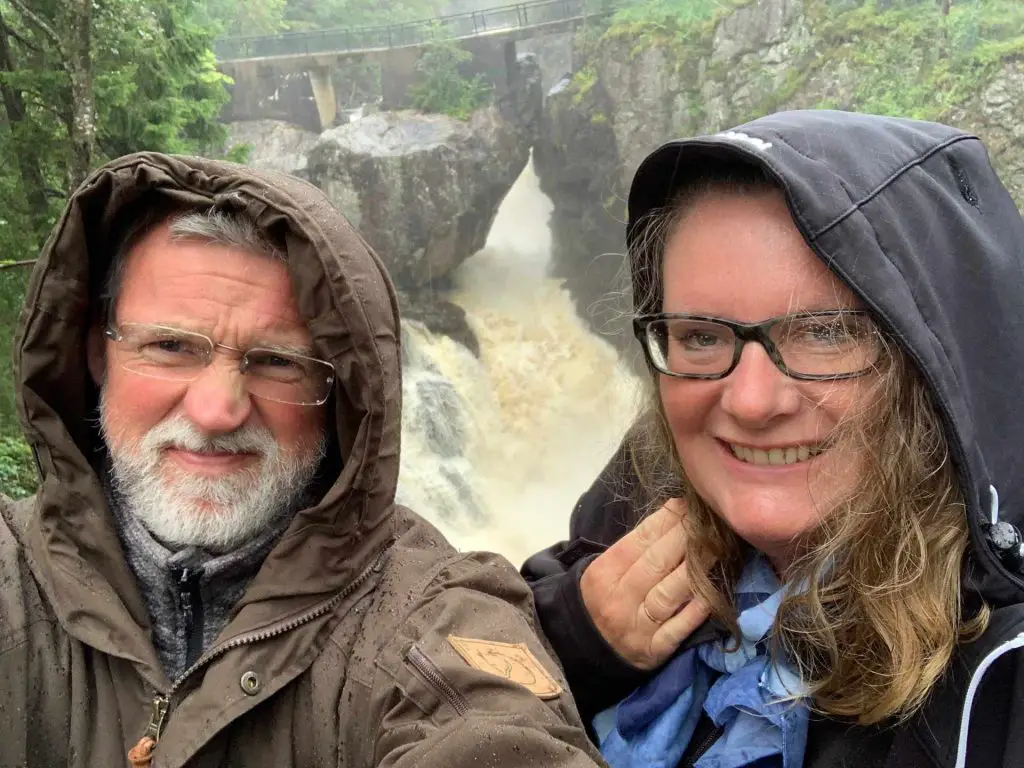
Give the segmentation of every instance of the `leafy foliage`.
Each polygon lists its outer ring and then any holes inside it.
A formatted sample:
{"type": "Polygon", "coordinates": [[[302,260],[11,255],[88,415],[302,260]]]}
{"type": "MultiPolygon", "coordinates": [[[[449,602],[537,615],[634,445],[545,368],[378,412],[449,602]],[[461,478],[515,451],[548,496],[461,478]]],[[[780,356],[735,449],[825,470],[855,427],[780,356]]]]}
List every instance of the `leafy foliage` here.
{"type": "Polygon", "coordinates": [[[644,49],[654,46],[667,46],[678,49],[685,55],[691,53],[692,46],[709,38],[718,19],[736,8],[748,4],[753,0],[635,0],[613,14],[611,25],[604,36],[609,40],[624,39],[632,41],[634,55],[644,49]]]}
{"type": "Polygon", "coordinates": [[[598,82],[598,74],[594,66],[589,64],[582,67],[578,72],[574,74],[570,86],[573,91],[573,103],[577,106],[581,105],[586,96],[598,82]]]}
{"type": "MultiPolygon", "coordinates": [[[[0,0],[0,147],[0,154],[6,161],[0,165],[0,255],[6,262],[34,259],[56,221],[75,180],[74,161],[83,156],[75,141],[78,116],[88,116],[89,158],[92,166],[141,149],[222,156],[227,133],[217,118],[228,97],[226,85],[231,81],[217,70],[211,47],[215,30],[200,23],[194,0],[106,0],[87,3],[77,0],[0,0]],[[88,75],[76,83],[72,58],[76,56],[80,74],[88,75]],[[78,109],[85,99],[95,108],[90,111],[78,109]],[[75,47],[88,42],[85,52],[75,47]]],[[[0,279],[0,436],[17,433],[11,384],[11,345],[27,279],[24,269],[2,269],[0,279]]]]}
{"type": "MultiPolygon", "coordinates": [[[[13,384],[14,377],[11,347],[15,332],[15,326],[21,307],[28,274],[24,268],[0,269],[0,435],[18,433],[18,421],[14,403],[13,384]]],[[[1,221],[9,220],[10,216],[5,216],[1,221]]],[[[4,178],[5,174],[0,174],[0,179],[4,178]]],[[[0,492],[5,492],[1,484],[0,492]]]]}
{"type": "Polygon", "coordinates": [[[285,27],[284,16],[287,0],[248,0],[244,2],[237,0],[198,0],[197,20],[201,25],[213,29],[218,35],[229,36],[251,36],[270,35],[283,31],[285,27]]]}
{"type": "Polygon", "coordinates": [[[397,23],[428,18],[438,14],[438,8],[429,0],[389,0],[383,3],[378,0],[287,0],[284,18],[286,29],[293,30],[321,29],[397,23]]]}
{"type": "Polygon", "coordinates": [[[375,0],[198,0],[198,18],[200,22],[215,29],[218,35],[233,36],[251,36],[270,35],[288,31],[300,31],[397,23],[431,17],[440,12],[430,0],[390,0],[386,4],[375,0]]]}
{"type": "MultiPolygon", "coordinates": [[[[231,81],[217,70],[211,47],[213,32],[196,23],[192,0],[109,0],[92,5],[90,36],[91,92],[95,101],[96,141],[94,164],[140,149],[174,152],[219,153],[227,134],[216,119],[228,96],[225,86],[231,81]]],[[[0,82],[22,95],[25,113],[18,120],[9,115],[0,128],[0,150],[6,158],[29,158],[39,176],[31,179],[11,162],[0,167],[0,206],[8,213],[6,226],[0,224],[0,244],[7,259],[32,258],[55,220],[69,191],[71,154],[70,129],[74,100],[66,60],[77,31],[67,28],[69,0],[45,0],[33,4],[33,19],[0,0],[0,21],[8,31],[10,57],[8,71],[0,72],[0,82]],[[41,193],[46,205],[32,209],[28,205],[41,193]],[[56,40],[39,25],[55,33],[56,40]]]]}
{"type": "Polygon", "coordinates": [[[664,28],[684,27],[709,20],[724,4],[719,0],[641,0],[624,6],[613,15],[612,23],[621,25],[630,24],[640,24],[650,26],[660,26],[664,28]]]}
{"type": "Polygon", "coordinates": [[[1024,4],[1011,0],[965,0],[951,6],[948,16],[938,12],[934,0],[870,0],[847,12],[823,18],[820,31],[828,45],[830,66],[843,62],[849,68],[854,86],[850,104],[824,103],[820,106],[841,106],[880,114],[899,115],[922,119],[941,119],[954,107],[974,98],[1009,56],[1024,55],[1024,4]]]}
{"type": "Polygon", "coordinates": [[[0,436],[0,493],[14,499],[27,497],[35,492],[37,484],[37,474],[33,457],[30,449],[21,437],[15,436],[0,436]]]}
{"type": "MultiPolygon", "coordinates": [[[[808,0],[804,9],[818,49],[806,60],[795,61],[783,84],[767,84],[756,115],[784,106],[814,71],[844,72],[843,81],[850,84],[849,94],[820,102],[817,106],[938,120],[976,96],[1008,58],[1024,55],[1024,4],[1016,0],[954,0],[946,15],[935,0],[808,0]]],[[[679,71],[710,53],[709,46],[720,18],[751,0],[638,0],[615,13],[604,41],[630,41],[633,55],[654,46],[674,51],[679,71]]]]}
{"type": "Polygon", "coordinates": [[[474,110],[486,105],[490,100],[492,93],[491,85],[482,74],[467,79],[459,71],[460,66],[470,61],[473,56],[454,41],[441,41],[434,44],[424,52],[416,66],[420,80],[410,88],[411,102],[416,109],[427,112],[446,114],[461,120],[468,119],[474,110]]]}
{"type": "Polygon", "coordinates": [[[143,149],[180,153],[219,154],[227,135],[217,118],[228,97],[226,89],[231,80],[218,71],[212,50],[213,34],[195,20],[192,0],[120,0],[122,11],[130,15],[110,20],[111,26],[100,30],[105,44],[95,45],[96,83],[100,161],[143,149]]]}

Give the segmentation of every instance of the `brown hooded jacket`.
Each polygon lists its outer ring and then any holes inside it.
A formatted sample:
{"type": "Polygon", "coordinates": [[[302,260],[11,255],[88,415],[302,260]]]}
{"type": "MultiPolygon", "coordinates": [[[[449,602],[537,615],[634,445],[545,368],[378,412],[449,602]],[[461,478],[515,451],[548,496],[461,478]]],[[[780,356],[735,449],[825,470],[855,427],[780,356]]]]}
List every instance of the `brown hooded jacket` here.
{"type": "Polygon", "coordinates": [[[401,383],[398,310],[393,288],[379,259],[317,189],[299,180],[203,159],[141,154],[122,158],[95,172],[74,195],[33,272],[16,341],[17,395],[24,434],[35,452],[42,480],[36,497],[14,504],[0,496],[0,766],[108,768],[129,765],[129,751],[154,768],[214,766],[393,766],[440,767],[592,766],[601,760],[586,737],[558,666],[538,634],[530,591],[510,564],[496,555],[456,553],[431,526],[394,503],[399,463],[401,383]],[[188,206],[217,206],[244,212],[285,249],[297,297],[319,355],[335,363],[338,381],[332,400],[334,437],[320,503],[300,511],[237,605],[220,637],[179,680],[168,680],[155,655],[145,603],[123,556],[101,481],[103,447],[96,428],[97,392],[86,370],[85,342],[112,249],[111,237],[118,215],[157,194],[188,206]]]}

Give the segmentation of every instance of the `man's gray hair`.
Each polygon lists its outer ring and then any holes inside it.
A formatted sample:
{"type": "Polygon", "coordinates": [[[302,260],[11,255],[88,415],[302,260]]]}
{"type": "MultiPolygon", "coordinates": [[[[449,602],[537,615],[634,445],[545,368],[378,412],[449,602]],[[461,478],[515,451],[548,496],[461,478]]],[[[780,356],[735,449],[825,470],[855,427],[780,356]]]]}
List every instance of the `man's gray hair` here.
{"type": "Polygon", "coordinates": [[[164,212],[144,216],[126,231],[117,246],[114,258],[108,268],[104,284],[102,298],[112,313],[119,297],[129,254],[142,239],[162,224],[169,223],[171,241],[190,241],[220,245],[283,261],[286,255],[262,233],[250,217],[214,208],[203,210],[182,211],[169,214],[164,212]]]}

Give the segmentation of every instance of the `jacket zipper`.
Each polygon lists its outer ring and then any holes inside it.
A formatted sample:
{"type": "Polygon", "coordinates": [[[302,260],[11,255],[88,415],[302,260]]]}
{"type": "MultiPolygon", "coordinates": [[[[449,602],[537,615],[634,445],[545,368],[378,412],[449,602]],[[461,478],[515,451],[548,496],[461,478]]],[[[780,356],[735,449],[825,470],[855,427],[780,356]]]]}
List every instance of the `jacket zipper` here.
{"type": "Polygon", "coordinates": [[[387,556],[383,551],[376,560],[334,597],[304,615],[277,627],[243,636],[211,649],[206,655],[201,657],[176,680],[166,694],[157,693],[153,699],[151,717],[145,733],[138,743],[129,753],[129,760],[133,766],[149,766],[152,754],[165,726],[172,698],[187,678],[204,666],[229,651],[247,644],[265,641],[293,630],[328,613],[363,584],[371,574],[382,570],[387,556]]]}
{"type": "Polygon", "coordinates": [[[455,688],[431,659],[414,644],[406,654],[406,658],[416,671],[425,679],[432,689],[444,699],[460,717],[468,714],[470,707],[468,700],[455,688]]]}
{"type": "Polygon", "coordinates": [[[186,641],[186,667],[193,664],[202,653],[202,642],[204,630],[203,623],[204,618],[201,596],[199,592],[199,574],[194,569],[183,568],[180,572],[178,580],[178,596],[183,615],[186,641]]]}
{"type": "Polygon", "coordinates": [[[135,768],[148,768],[151,764],[153,755],[168,708],[168,699],[162,695],[157,694],[152,701],[152,709],[150,722],[144,735],[139,741],[128,753],[128,761],[135,768]]]}
{"type": "Polygon", "coordinates": [[[724,726],[716,726],[712,732],[710,732],[694,753],[681,768],[695,768],[696,764],[723,734],[724,730],[724,726]]]}
{"type": "Polygon", "coordinates": [[[965,697],[962,710],[955,768],[966,768],[967,752],[971,715],[975,697],[982,681],[991,666],[1000,658],[1007,653],[1024,648],[1024,631],[1004,642],[988,653],[977,666],[971,677],[965,697]]]}
{"type": "Polygon", "coordinates": [[[150,723],[145,735],[157,741],[163,726],[163,722],[166,716],[168,707],[168,701],[166,697],[157,695],[152,702],[152,710],[150,723]]]}

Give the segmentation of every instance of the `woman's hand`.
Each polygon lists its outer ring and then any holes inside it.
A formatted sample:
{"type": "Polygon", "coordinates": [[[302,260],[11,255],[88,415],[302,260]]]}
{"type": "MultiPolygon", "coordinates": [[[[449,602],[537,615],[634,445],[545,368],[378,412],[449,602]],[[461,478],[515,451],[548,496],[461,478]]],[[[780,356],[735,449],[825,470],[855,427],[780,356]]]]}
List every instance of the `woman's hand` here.
{"type": "Polygon", "coordinates": [[[673,499],[643,521],[633,530],[596,558],[585,570],[581,579],[581,589],[586,608],[605,640],[625,659],[640,669],[654,669],[666,661],[687,637],[707,619],[709,612],[707,604],[693,597],[686,571],[686,531],[681,521],[684,510],[681,500],[673,499]]]}

